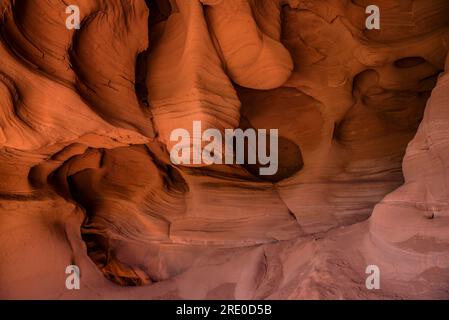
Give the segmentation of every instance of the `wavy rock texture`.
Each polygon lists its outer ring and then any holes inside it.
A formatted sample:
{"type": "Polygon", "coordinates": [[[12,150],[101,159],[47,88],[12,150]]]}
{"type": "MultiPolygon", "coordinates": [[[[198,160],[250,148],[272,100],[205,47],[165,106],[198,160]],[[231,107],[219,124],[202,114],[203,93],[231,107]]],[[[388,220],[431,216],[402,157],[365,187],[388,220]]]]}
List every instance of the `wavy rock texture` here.
{"type": "Polygon", "coordinates": [[[68,31],[65,25],[67,0],[9,0],[0,2],[0,185],[0,298],[102,299],[107,298],[151,299],[360,299],[449,298],[449,174],[449,3],[445,0],[376,1],[381,9],[381,30],[365,31],[365,9],[370,1],[236,0],[74,0],[69,3],[80,7],[81,29],[68,31]],[[258,176],[258,165],[175,166],[169,161],[170,133],[178,127],[192,131],[192,122],[201,120],[206,128],[279,129],[279,172],[273,176],[258,176]],[[74,264],[81,268],[81,290],[66,290],[66,266],[74,264]],[[374,264],[381,269],[381,290],[367,290],[365,268],[374,264]]]}

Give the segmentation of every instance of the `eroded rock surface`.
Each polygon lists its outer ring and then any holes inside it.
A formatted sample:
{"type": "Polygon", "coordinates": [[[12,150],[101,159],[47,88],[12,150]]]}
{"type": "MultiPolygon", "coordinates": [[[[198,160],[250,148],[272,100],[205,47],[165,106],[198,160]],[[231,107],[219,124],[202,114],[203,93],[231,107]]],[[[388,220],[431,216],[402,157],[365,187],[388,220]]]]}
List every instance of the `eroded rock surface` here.
{"type": "Polygon", "coordinates": [[[382,13],[382,30],[365,30],[366,9],[370,1],[232,0],[74,0],[69,3],[80,7],[81,29],[69,31],[65,25],[67,0],[9,0],[0,2],[0,298],[8,298],[265,299],[449,298],[449,282],[449,45],[449,3],[445,0],[377,1],[382,13]],[[192,130],[192,121],[201,121],[205,129],[279,129],[279,171],[272,178],[258,175],[258,165],[175,166],[170,160],[170,133],[177,128],[192,130]],[[367,290],[365,283],[367,265],[378,265],[381,271],[381,290],[367,290]],[[66,266],[77,265],[81,271],[81,290],[66,290],[66,266]]]}

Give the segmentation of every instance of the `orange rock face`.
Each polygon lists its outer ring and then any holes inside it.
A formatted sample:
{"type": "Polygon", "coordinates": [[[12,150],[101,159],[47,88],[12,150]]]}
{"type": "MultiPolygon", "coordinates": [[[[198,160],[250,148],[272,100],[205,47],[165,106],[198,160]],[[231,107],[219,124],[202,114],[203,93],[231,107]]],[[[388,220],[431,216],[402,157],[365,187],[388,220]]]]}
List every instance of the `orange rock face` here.
{"type": "MultiPolygon", "coordinates": [[[[449,3],[445,0],[376,1],[380,11],[380,30],[366,30],[366,7],[373,3],[362,0],[72,0],[1,0],[0,6],[0,298],[83,299],[125,298],[130,299],[367,299],[449,298],[449,3]],[[192,123],[200,121],[204,130],[224,135],[227,130],[277,130],[277,149],[268,144],[268,152],[277,152],[277,173],[261,176],[261,157],[253,163],[174,165],[170,152],[178,142],[172,139],[174,130],[181,129],[194,138],[184,148],[207,147],[207,140],[196,141],[192,123]],[[79,289],[67,287],[67,266],[75,266],[80,269],[79,289]],[[79,8],[79,27],[67,28],[68,4],[79,8]],[[374,265],[380,272],[380,287],[370,288],[367,271],[374,265]]],[[[257,153],[267,143],[257,135],[257,153]]],[[[246,139],[246,157],[252,151],[250,138],[246,139]]]]}

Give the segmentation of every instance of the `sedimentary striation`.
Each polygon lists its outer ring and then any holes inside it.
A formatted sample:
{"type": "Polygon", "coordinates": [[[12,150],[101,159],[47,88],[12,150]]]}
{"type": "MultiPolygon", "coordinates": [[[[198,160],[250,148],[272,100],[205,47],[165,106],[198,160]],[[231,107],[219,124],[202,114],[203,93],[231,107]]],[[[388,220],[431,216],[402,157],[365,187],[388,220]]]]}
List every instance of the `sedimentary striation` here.
{"type": "Polygon", "coordinates": [[[0,4],[0,298],[266,299],[449,298],[449,5],[446,0],[376,1],[382,13],[381,30],[365,30],[366,9],[370,1],[234,0],[62,0],[1,0],[0,4]],[[273,176],[259,176],[259,165],[174,165],[170,160],[171,132],[179,127],[191,131],[193,121],[201,121],[205,129],[279,129],[279,171],[273,176]],[[367,265],[377,265],[381,271],[381,290],[367,290],[365,283],[367,265]],[[78,265],[81,271],[81,290],[66,289],[67,265],[78,265]],[[80,29],[66,29],[66,5],[80,7],[80,29]]]}

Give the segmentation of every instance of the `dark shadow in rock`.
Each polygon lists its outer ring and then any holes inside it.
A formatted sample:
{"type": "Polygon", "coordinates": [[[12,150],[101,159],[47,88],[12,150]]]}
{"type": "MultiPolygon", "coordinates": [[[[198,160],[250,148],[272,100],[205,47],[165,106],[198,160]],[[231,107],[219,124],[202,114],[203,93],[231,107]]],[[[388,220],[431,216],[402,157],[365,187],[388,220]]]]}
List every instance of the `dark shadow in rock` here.
{"type": "MultiPolygon", "coordinates": [[[[270,165],[263,165],[259,163],[255,164],[248,164],[248,150],[252,149],[258,151],[257,148],[250,148],[246,139],[245,142],[245,163],[243,166],[246,170],[256,177],[262,180],[275,183],[290,177],[301,170],[304,165],[302,154],[300,147],[292,141],[284,137],[280,136],[278,138],[278,171],[273,175],[260,175],[260,168],[267,167],[270,165]]],[[[242,117],[240,127],[243,130],[252,129],[252,126],[246,118],[242,117]]],[[[266,153],[268,156],[271,152],[270,148],[270,139],[268,134],[266,143],[267,149],[266,153]]]]}

